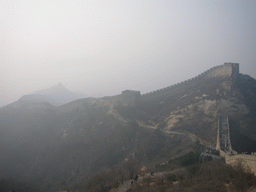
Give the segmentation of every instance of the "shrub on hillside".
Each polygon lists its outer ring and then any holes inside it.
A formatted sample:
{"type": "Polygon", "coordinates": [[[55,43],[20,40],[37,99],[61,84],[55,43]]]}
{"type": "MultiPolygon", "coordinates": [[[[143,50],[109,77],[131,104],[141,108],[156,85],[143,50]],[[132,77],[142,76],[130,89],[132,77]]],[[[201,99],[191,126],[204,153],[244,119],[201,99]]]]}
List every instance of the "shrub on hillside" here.
{"type": "Polygon", "coordinates": [[[177,181],[177,176],[174,174],[168,174],[166,177],[167,181],[169,181],[171,183],[177,181]]]}
{"type": "MultiPolygon", "coordinates": [[[[158,191],[169,192],[189,191],[193,192],[204,191],[210,192],[231,191],[248,191],[256,187],[256,177],[251,173],[246,172],[241,165],[234,166],[234,167],[227,165],[222,162],[208,162],[204,164],[198,164],[187,167],[185,173],[183,168],[178,170],[175,174],[173,173],[168,174],[162,179],[168,182],[156,182],[152,181],[152,178],[147,178],[143,181],[147,184],[133,189],[132,191],[145,191],[160,192],[158,191]]],[[[156,180],[158,178],[153,178],[156,180]]]]}
{"type": "Polygon", "coordinates": [[[177,158],[177,161],[178,159],[180,165],[183,166],[188,166],[196,164],[200,161],[199,160],[200,153],[190,152],[186,154],[177,158]]]}

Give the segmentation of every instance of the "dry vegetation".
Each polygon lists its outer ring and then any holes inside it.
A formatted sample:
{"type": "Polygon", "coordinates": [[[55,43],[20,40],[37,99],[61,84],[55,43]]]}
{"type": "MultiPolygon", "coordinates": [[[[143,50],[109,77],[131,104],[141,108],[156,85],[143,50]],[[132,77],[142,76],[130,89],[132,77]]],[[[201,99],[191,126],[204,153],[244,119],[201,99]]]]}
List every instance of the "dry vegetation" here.
{"type": "Polygon", "coordinates": [[[222,192],[241,191],[247,191],[256,187],[256,177],[251,173],[247,173],[242,169],[241,165],[233,167],[226,165],[221,162],[210,162],[200,166],[196,165],[187,168],[186,170],[174,173],[166,174],[162,177],[150,177],[143,179],[143,181],[131,189],[131,191],[160,192],[180,192],[185,191],[196,192],[200,191],[201,192],[215,191],[217,192],[224,191],[222,192]]]}
{"type": "Polygon", "coordinates": [[[102,170],[96,174],[89,177],[81,183],[78,183],[70,188],[70,191],[76,191],[82,192],[87,191],[92,192],[96,191],[101,192],[108,191],[113,192],[118,191],[122,188],[123,190],[139,192],[143,191],[148,192],[180,192],[185,191],[196,192],[221,191],[225,192],[242,191],[247,191],[256,188],[256,177],[251,173],[246,171],[242,168],[241,163],[233,167],[225,164],[223,161],[212,161],[212,159],[202,164],[198,163],[198,153],[190,152],[169,162],[169,164],[179,164],[179,166],[175,165],[176,169],[171,171],[168,166],[163,168],[160,172],[152,172],[153,169],[143,172],[140,170],[141,164],[135,160],[128,161],[117,167],[106,170],[102,170]],[[138,179],[135,179],[136,175],[139,175],[138,179]]]}
{"type": "MultiPolygon", "coordinates": [[[[170,173],[156,176],[149,174],[144,177],[140,176],[138,181],[133,186],[132,191],[246,191],[255,185],[255,176],[249,173],[245,173],[239,166],[233,168],[222,163],[207,162],[203,165],[198,163],[198,156],[203,149],[199,142],[194,143],[187,136],[166,134],[160,130],[167,126],[165,120],[172,111],[195,103],[194,98],[203,94],[209,95],[206,99],[213,100],[228,99],[221,89],[218,94],[214,90],[221,86],[219,81],[204,82],[192,89],[185,90],[181,95],[175,95],[156,101],[136,106],[125,106],[120,103],[113,108],[130,123],[125,123],[109,113],[110,106],[106,104],[111,102],[105,98],[94,103],[89,99],[76,101],[60,107],[54,107],[46,103],[29,103],[17,102],[0,110],[0,141],[1,147],[0,170],[1,176],[9,179],[0,179],[0,192],[13,190],[18,191],[40,191],[34,187],[30,187],[32,181],[43,191],[59,191],[63,190],[74,191],[108,191],[121,186],[125,182],[130,182],[138,174],[142,174],[139,170],[144,164],[150,171],[170,173]],[[158,126],[158,129],[154,130],[139,126],[138,121],[142,121],[146,124],[158,126]],[[177,156],[181,157],[162,166],[161,164],[177,156]],[[180,156],[190,151],[195,151],[184,156],[180,156]],[[20,178],[27,182],[20,182],[20,178]]],[[[246,118],[242,116],[230,125],[243,121],[246,126],[242,129],[237,125],[237,135],[246,135],[246,144],[250,144],[247,138],[255,138],[255,98],[255,80],[241,75],[241,81],[236,85],[233,97],[248,106],[251,112],[246,118]]],[[[194,134],[208,142],[216,140],[216,130],[211,128],[211,122],[203,122],[204,114],[195,107],[193,111],[194,117],[189,120],[182,120],[174,127],[172,131],[187,131],[194,134]]],[[[241,144],[234,140],[234,143],[241,144]]]]}

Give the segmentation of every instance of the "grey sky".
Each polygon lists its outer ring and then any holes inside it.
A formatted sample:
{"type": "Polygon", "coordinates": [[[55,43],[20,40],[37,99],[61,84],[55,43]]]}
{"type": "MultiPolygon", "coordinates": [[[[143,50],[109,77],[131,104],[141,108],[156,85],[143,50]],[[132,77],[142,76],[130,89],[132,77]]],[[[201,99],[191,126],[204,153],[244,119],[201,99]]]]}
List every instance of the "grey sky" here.
{"type": "Polygon", "coordinates": [[[190,1],[163,1],[137,0],[132,1],[122,0],[113,1],[93,0],[0,0],[0,106],[14,101],[23,95],[31,93],[37,90],[50,87],[62,82],[69,90],[83,92],[89,96],[100,93],[109,95],[118,94],[123,90],[128,89],[139,90],[144,93],[170,85],[191,78],[212,67],[227,62],[233,62],[240,63],[240,72],[256,78],[256,1],[252,0],[244,1],[237,0],[225,1],[190,1]]]}

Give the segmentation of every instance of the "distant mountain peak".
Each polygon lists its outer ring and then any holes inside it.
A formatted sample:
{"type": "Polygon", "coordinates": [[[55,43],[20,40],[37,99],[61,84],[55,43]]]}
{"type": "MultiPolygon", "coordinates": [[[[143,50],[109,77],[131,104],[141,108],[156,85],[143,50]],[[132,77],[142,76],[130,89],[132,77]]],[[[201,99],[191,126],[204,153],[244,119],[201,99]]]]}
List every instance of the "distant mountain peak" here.
{"type": "Polygon", "coordinates": [[[58,84],[54,86],[47,89],[44,89],[36,91],[32,94],[22,96],[19,100],[22,101],[26,100],[24,101],[41,102],[47,102],[53,105],[57,106],[65,104],[78,99],[86,97],[85,96],[85,95],[81,93],[77,93],[70,91],[60,82],[58,84]]]}
{"type": "Polygon", "coordinates": [[[60,81],[58,84],[54,86],[47,89],[39,90],[34,93],[34,94],[47,95],[56,95],[71,94],[72,92],[67,89],[60,81]]]}
{"type": "Polygon", "coordinates": [[[63,86],[62,82],[60,82],[54,87],[58,87],[65,88],[66,89],[64,85],[63,86]]]}

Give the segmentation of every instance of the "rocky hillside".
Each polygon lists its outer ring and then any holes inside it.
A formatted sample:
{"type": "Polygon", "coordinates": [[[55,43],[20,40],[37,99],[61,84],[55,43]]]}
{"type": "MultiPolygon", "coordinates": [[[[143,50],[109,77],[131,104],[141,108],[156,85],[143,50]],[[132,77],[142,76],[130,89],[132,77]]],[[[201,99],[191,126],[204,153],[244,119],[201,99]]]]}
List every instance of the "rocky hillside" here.
{"type": "Polygon", "coordinates": [[[210,145],[215,146],[216,138],[217,122],[219,115],[228,115],[235,126],[231,127],[241,134],[246,136],[252,139],[256,139],[255,116],[256,80],[246,75],[239,74],[235,81],[230,83],[230,78],[216,78],[205,81],[202,81],[195,86],[187,87],[188,91],[146,103],[130,106],[126,106],[119,103],[115,108],[120,114],[128,119],[142,121],[146,124],[158,127],[163,130],[169,131],[172,130],[186,131],[194,134],[202,139],[210,145]]]}
{"type": "Polygon", "coordinates": [[[117,118],[110,111],[109,99],[82,99],[59,107],[55,107],[47,103],[40,103],[19,101],[0,109],[0,153],[1,157],[0,162],[0,176],[3,178],[12,178],[32,181],[45,191],[57,190],[63,187],[63,183],[71,185],[103,169],[107,169],[124,163],[128,160],[135,159],[142,163],[141,166],[156,165],[186,152],[194,149],[194,144],[192,140],[182,135],[166,135],[162,132],[158,130],[144,128],[133,122],[124,122],[117,118]]]}
{"type": "MultiPolygon", "coordinates": [[[[215,77],[222,73],[222,67],[217,67],[219,73],[214,73],[215,68],[204,74],[207,78],[198,77],[195,83],[182,84],[182,89],[169,95],[161,97],[154,93],[154,99],[149,102],[150,94],[146,102],[133,102],[138,97],[139,92],[135,92],[137,96],[129,98],[129,102],[126,102],[122,94],[112,97],[79,99],[60,106],[55,106],[46,101],[49,95],[65,95],[62,91],[66,92],[60,84],[57,89],[42,91],[36,95],[24,97],[18,101],[4,107],[0,108],[0,165],[0,178],[10,178],[32,181],[45,191],[55,191],[73,186],[86,180],[93,174],[103,170],[119,167],[125,175],[129,175],[132,167],[126,163],[135,161],[136,166],[140,168],[145,167],[150,168],[191,151],[195,151],[200,148],[197,139],[206,144],[214,147],[216,142],[217,120],[220,115],[229,115],[231,128],[231,138],[234,148],[245,145],[240,141],[246,142],[250,141],[255,142],[256,138],[255,118],[256,110],[256,80],[246,75],[237,74],[234,79],[232,71],[228,70],[228,76],[215,77]],[[34,96],[40,100],[29,99],[34,96]]],[[[126,91],[124,95],[129,97],[130,92],[126,91]]]]}

